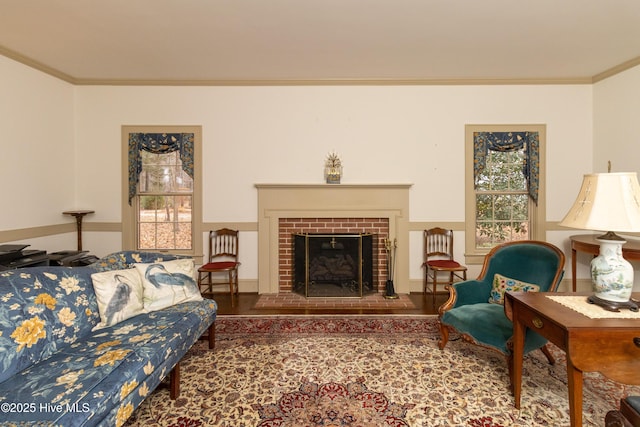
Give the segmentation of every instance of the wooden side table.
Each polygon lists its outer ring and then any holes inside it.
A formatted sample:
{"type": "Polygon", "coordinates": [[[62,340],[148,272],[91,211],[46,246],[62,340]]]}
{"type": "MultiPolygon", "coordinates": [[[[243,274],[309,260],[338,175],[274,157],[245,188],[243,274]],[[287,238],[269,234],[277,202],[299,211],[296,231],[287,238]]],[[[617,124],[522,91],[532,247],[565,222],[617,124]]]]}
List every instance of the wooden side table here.
{"type": "MultiPolygon", "coordinates": [[[[505,296],[505,310],[513,322],[513,353],[511,370],[513,391],[516,408],[520,408],[522,370],[524,351],[524,340],[526,329],[532,329],[566,352],[570,418],[572,427],[582,426],[583,372],[597,371],[617,382],[636,385],[640,384],[640,318],[605,318],[593,319],[546,297],[550,295],[561,296],[571,296],[582,295],[586,298],[591,293],[516,293],[508,292],[505,296]]],[[[634,298],[640,298],[640,293],[633,293],[634,298]]]]}
{"type": "MultiPolygon", "coordinates": [[[[571,258],[572,278],[572,288],[573,292],[576,292],[576,256],[578,251],[587,253],[595,256],[599,255],[600,242],[595,239],[599,235],[592,234],[587,234],[583,235],[576,235],[570,236],[572,254],[571,258]]],[[[622,254],[624,258],[630,261],[640,261],[640,240],[627,239],[625,236],[626,243],[622,247],[622,254]]]]}

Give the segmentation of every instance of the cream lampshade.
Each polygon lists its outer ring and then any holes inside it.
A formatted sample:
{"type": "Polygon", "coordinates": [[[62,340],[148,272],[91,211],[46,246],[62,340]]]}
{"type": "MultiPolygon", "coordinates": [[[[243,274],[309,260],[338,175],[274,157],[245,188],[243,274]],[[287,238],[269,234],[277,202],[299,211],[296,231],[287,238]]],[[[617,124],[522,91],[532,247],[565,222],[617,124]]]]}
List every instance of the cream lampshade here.
{"type": "Polygon", "coordinates": [[[626,241],[614,232],[640,232],[640,187],[636,173],[600,173],[585,175],[580,191],[572,207],[559,225],[567,227],[590,230],[605,231],[604,235],[597,237],[600,242],[600,255],[591,261],[591,273],[595,295],[589,297],[589,301],[611,311],[617,311],[621,308],[628,308],[633,311],[638,311],[638,306],[630,299],[633,286],[633,266],[622,257],[622,246],[626,241]]]}

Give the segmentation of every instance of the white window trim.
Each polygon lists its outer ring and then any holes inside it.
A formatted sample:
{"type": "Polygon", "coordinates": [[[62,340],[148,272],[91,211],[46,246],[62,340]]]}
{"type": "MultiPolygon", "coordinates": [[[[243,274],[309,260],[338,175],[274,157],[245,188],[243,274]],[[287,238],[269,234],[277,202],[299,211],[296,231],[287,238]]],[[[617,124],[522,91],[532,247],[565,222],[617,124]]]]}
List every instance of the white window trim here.
{"type": "Polygon", "coordinates": [[[481,264],[490,249],[476,249],[475,244],[475,237],[476,211],[473,167],[474,163],[473,134],[477,132],[508,132],[527,131],[539,133],[539,177],[538,200],[537,206],[530,199],[530,236],[532,240],[546,241],[546,125],[540,124],[506,125],[465,125],[465,132],[465,255],[467,264],[481,264]]]}
{"type": "Polygon", "coordinates": [[[193,223],[192,250],[153,250],[160,252],[167,252],[192,256],[197,258],[202,256],[203,250],[202,225],[202,126],[122,126],[122,162],[122,242],[123,250],[137,250],[137,214],[134,202],[130,207],[128,200],[128,150],[129,134],[134,133],[194,133],[194,164],[192,221],[193,223]]]}

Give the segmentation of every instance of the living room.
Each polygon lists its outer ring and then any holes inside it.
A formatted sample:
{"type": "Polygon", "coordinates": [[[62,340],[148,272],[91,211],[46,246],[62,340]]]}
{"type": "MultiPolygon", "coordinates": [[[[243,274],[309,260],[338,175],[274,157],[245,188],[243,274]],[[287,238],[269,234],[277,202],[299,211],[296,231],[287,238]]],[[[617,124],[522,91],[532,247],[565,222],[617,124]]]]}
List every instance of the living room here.
{"type": "MultiPolygon", "coordinates": [[[[422,230],[436,225],[454,229],[456,259],[465,259],[465,126],[469,124],[544,124],[546,128],[546,220],[541,224],[546,240],[568,251],[568,237],[577,231],[557,226],[576,197],[584,174],[606,171],[610,160],[614,171],[638,172],[636,160],[640,147],[635,140],[635,114],[640,108],[636,94],[640,84],[640,67],[636,66],[591,84],[400,85],[230,86],[139,86],[73,85],[4,56],[0,60],[6,113],[0,118],[5,137],[3,164],[6,207],[1,214],[0,242],[20,242],[50,252],[76,248],[75,221],[61,212],[77,208],[96,211],[84,219],[83,247],[100,256],[122,249],[122,157],[121,126],[131,124],[198,124],[202,126],[203,203],[201,232],[204,243],[208,230],[225,226],[241,230],[242,244],[240,282],[241,292],[258,291],[258,215],[256,183],[322,184],[325,156],[334,149],[341,156],[344,167],[342,184],[410,184],[410,208],[406,234],[394,236],[408,251],[406,270],[398,273],[410,280],[399,284],[403,293],[422,289],[422,230]]],[[[580,261],[578,277],[588,283],[588,259],[580,261]]]]}
{"type": "MultiPolygon", "coordinates": [[[[265,190],[285,188],[315,214],[328,205],[347,214],[383,212],[390,220],[390,236],[398,245],[395,285],[399,294],[420,293],[423,288],[423,230],[438,226],[455,231],[455,258],[469,267],[468,277],[475,278],[482,267],[482,255],[473,252],[473,237],[468,232],[470,127],[542,129],[541,183],[535,237],[558,246],[570,260],[570,236],[587,232],[558,225],[573,204],[585,174],[607,172],[639,172],[640,147],[635,128],[640,109],[640,40],[637,5],[614,6],[603,1],[591,10],[577,0],[557,5],[550,1],[520,9],[497,0],[489,6],[468,5],[467,10],[446,9],[454,24],[439,26],[436,11],[444,2],[436,1],[407,5],[432,15],[394,13],[349,1],[342,4],[342,20],[324,10],[309,11],[284,1],[282,13],[247,23],[266,11],[260,5],[255,13],[224,8],[213,26],[192,2],[188,5],[201,44],[181,47],[194,62],[174,61],[164,48],[174,47],[167,37],[147,39],[148,46],[137,45],[141,33],[153,34],[162,12],[167,20],[172,2],[162,1],[151,7],[142,3],[128,16],[119,16],[115,7],[70,1],[67,6],[43,11],[27,21],[31,11],[12,4],[0,18],[0,127],[3,133],[2,175],[5,195],[0,220],[0,244],[23,244],[50,252],[76,249],[76,220],[63,213],[77,208],[93,211],[83,219],[82,248],[99,257],[133,247],[125,215],[127,155],[123,141],[123,126],[191,126],[200,129],[199,185],[202,191],[201,205],[194,214],[196,234],[193,252],[197,264],[205,263],[208,231],[224,227],[240,230],[240,294],[278,293],[272,247],[265,242],[274,226],[268,222],[259,195],[265,190]],[[401,194],[383,197],[397,204],[357,207],[359,197],[339,195],[323,201],[302,199],[296,191],[314,192],[319,188],[334,192],[399,190],[401,194]],[[410,40],[426,22],[446,34],[430,33],[415,49],[399,49],[404,25],[410,40]],[[324,168],[328,154],[335,152],[344,166],[340,184],[325,184],[324,168]],[[298,38],[319,44],[279,50],[270,44],[298,38]],[[498,31],[478,32],[475,24],[488,21],[511,30],[507,38],[498,31]],[[341,34],[359,34],[362,51],[349,51],[341,34]],[[387,18],[396,25],[372,36],[368,23],[385,23],[387,18]],[[234,43],[252,35],[253,51],[234,50],[234,43]],[[301,16],[307,17],[291,27],[301,32],[285,35],[278,30],[301,16]],[[138,27],[129,39],[117,35],[138,27]],[[274,34],[276,41],[261,40],[264,34],[274,34]],[[324,29],[330,24],[335,26],[324,39],[324,29]],[[307,38],[305,22],[316,37],[307,38]],[[453,50],[463,27],[459,50],[453,50]],[[130,18],[145,16],[144,25],[130,18]]],[[[505,361],[483,353],[473,366],[464,364],[465,347],[454,339],[444,353],[436,349],[433,329],[416,341],[434,348],[427,359],[408,366],[390,363],[419,346],[383,337],[370,353],[357,355],[358,364],[347,365],[355,379],[352,387],[364,387],[354,366],[377,362],[367,373],[366,385],[400,402],[407,390],[391,388],[393,381],[376,374],[383,365],[404,384],[438,369],[448,370],[448,380],[460,374],[446,355],[457,358],[461,370],[486,372],[474,384],[448,385],[452,414],[457,412],[456,395],[492,382],[486,363],[497,366],[505,414],[514,415],[505,361]]],[[[566,264],[560,290],[570,290],[574,278],[580,291],[590,291],[590,256],[580,255],[575,278],[566,264]]],[[[547,387],[546,362],[536,360],[524,397],[547,387]]],[[[282,350],[255,337],[242,341],[243,352],[231,357],[247,360],[260,354],[252,346],[265,344],[266,354],[279,355],[282,350]]],[[[545,420],[567,419],[565,373],[559,372],[552,401],[563,406],[557,418],[545,412],[545,420]]],[[[229,319],[219,319],[219,354],[233,353],[229,319]]],[[[336,351],[347,354],[362,343],[320,346],[308,338],[308,354],[336,351]]],[[[305,381],[324,368],[331,373],[324,381],[345,382],[331,364],[342,358],[319,360],[305,381]]],[[[427,408],[409,413],[413,420],[443,418],[447,411],[427,408]]],[[[618,388],[590,421],[602,421],[602,410],[613,409],[626,389],[618,388]]],[[[542,397],[524,401],[544,412],[557,410],[542,397]]],[[[290,214],[302,208],[289,204],[265,209],[290,214]]],[[[402,336],[415,325],[409,319],[392,330],[402,336]]],[[[293,350],[282,359],[288,364],[305,364],[293,350]]],[[[185,362],[186,375],[196,379],[205,373],[185,362]]],[[[299,385],[297,377],[276,390],[285,394],[299,385]]],[[[336,319],[318,319],[325,331],[335,327],[336,319]]],[[[636,291],[640,291],[640,264],[634,263],[636,291]]],[[[235,405],[233,391],[227,395],[224,408],[235,405]]],[[[265,379],[260,394],[273,386],[265,379]]],[[[492,406],[479,398],[479,408],[492,406]]],[[[422,393],[434,386],[425,382],[422,393]]],[[[411,397],[421,403],[424,395],[411,397]]]]}

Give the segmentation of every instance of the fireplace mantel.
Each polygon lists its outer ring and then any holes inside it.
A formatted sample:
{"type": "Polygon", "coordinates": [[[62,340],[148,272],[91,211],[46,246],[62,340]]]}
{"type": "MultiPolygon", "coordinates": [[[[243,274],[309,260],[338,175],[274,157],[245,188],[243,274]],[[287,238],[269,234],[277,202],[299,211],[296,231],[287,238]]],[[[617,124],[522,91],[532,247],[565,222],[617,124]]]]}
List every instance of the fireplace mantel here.
{"type": "Polygon", "coordinates": [[[303,218],[362,217],[389,218],[389,227],[390,239],[397,239],[397,248],[394,280],[396,291],[400,293],[409,292],[409,235],[408,231],[409,215],[409,190],[413,184],[254,184],[258,191],[258,293],[263,294],[277,294],[279,286],[279,249],[278,226],[280,218],[303,218]]]}

